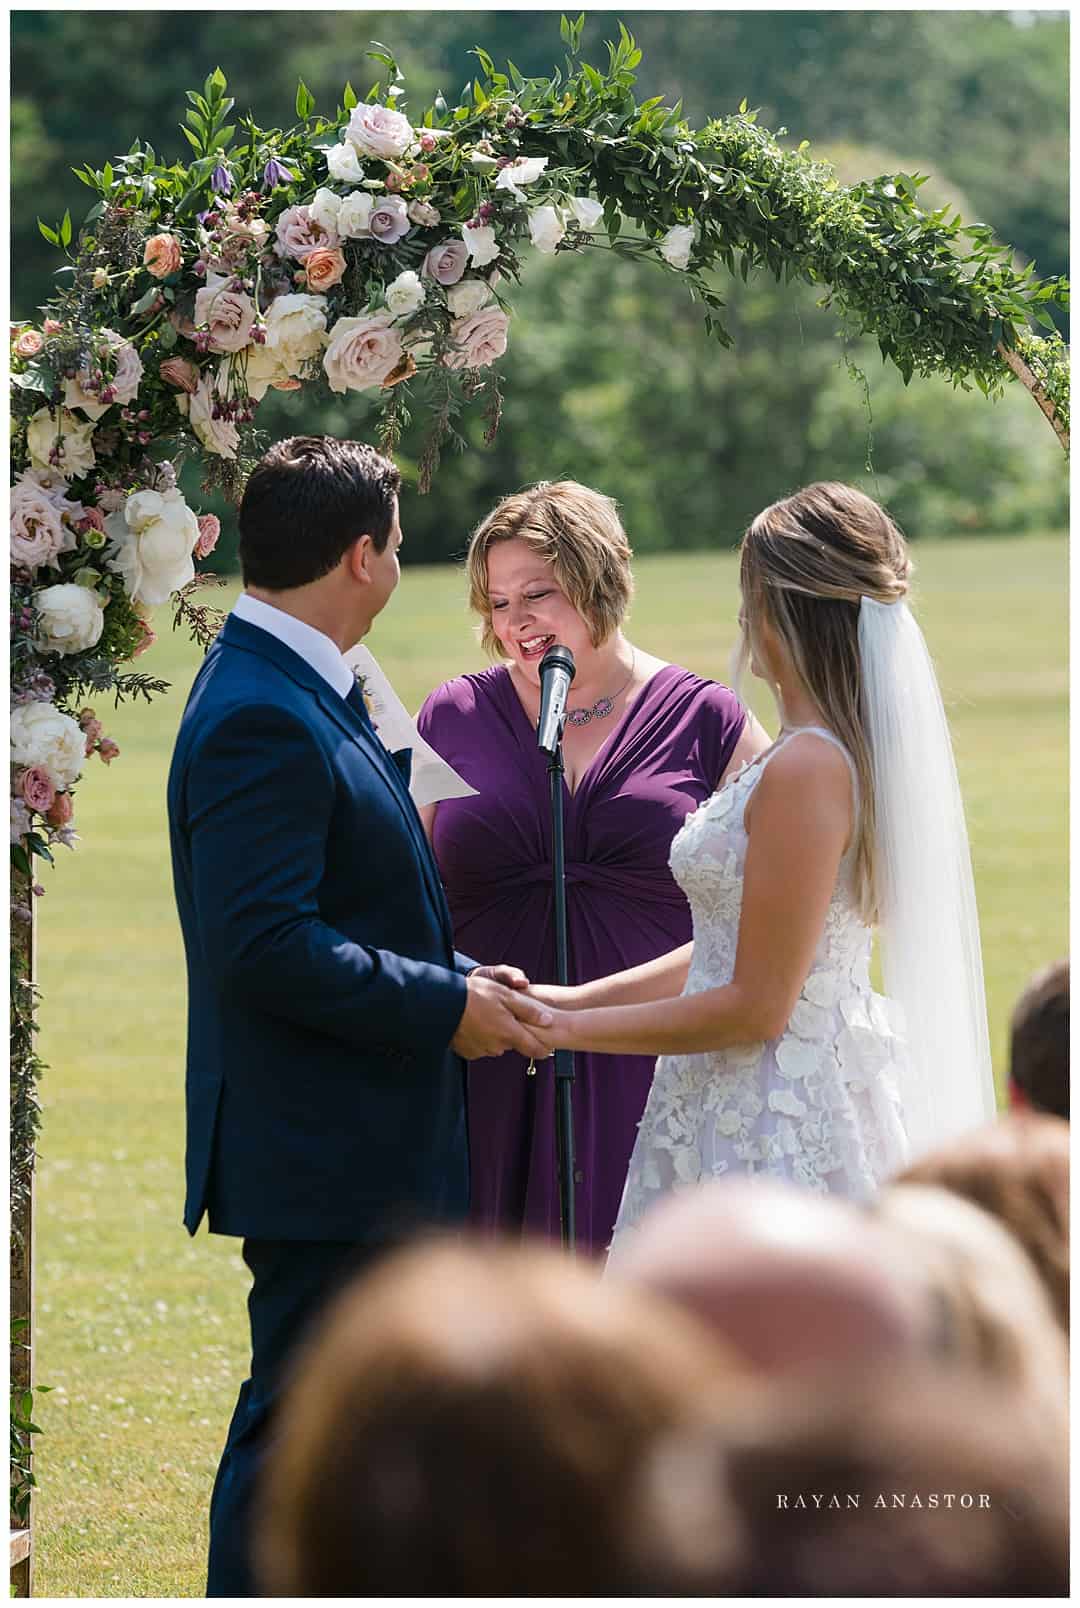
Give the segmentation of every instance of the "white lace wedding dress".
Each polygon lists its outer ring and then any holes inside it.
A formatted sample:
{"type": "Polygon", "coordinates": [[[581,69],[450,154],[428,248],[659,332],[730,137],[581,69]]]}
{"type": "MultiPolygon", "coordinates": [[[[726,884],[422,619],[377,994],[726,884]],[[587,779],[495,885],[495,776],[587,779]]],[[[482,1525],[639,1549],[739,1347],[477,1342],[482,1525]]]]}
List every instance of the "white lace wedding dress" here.
{"type": "MultiPolygon", "coordinates": [[[[616,1256],[620,1240],[658,1198],[726,1174],[767,1174],[816,1190],[867,1199],[883,1179],[905,1163],[908,1152],[895,1073],[905,1051],[890,1003],[871,989],[869,974],[872,934],[859,917],[851,892],[851,866],[844,857],[818,949],[785,1032],[777,1039],[717,1051],[660,1057],[632,1155],[611,1250],[616,1256]]],[[[742,768],[723,788],[688,817],[672,843],[669,866],[692,906],[694,948],[684,993],[691,994],[730,983],[734,972],[748,837],[744,824],[745,808],[768,762],[791,739],[812,736],[834,744],[854,766],[838,739],[818,727],[787,729],[768,751],[742,768]]]]}

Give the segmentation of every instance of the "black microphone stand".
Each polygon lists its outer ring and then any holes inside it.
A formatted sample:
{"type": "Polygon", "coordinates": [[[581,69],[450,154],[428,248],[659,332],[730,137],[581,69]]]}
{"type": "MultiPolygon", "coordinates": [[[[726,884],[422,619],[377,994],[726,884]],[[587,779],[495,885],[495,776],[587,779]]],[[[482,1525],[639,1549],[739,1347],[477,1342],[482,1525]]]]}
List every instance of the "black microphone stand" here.
{"type": "MultiPolygon", "coordinates": [[[[576,1238],[574,1179],[574,1140],[571,1092],[574,1078],[574,1056],[571,1050],[556,1049],[554,1053],[556,1154],[560,1207],[561,1238],[564,1249],[574,1250],[576,1238]]],[[[552,862],[556,947],[556,982],[563,987],[568,985],[568,949],[565,871],[562,729],[565,715],[559,729],[559,737],[549,758],[548,773],[550,784],[552,831],[552,862]]]]}

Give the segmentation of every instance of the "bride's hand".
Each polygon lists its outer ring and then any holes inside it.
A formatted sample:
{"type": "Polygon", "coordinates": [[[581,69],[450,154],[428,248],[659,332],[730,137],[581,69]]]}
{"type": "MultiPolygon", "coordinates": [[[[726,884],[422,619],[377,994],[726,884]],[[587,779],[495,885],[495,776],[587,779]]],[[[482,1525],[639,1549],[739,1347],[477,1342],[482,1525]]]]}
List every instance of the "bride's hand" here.
{"type": "Polygon", "coordinates": [[[583,990],[579,987],[544,984],[532,984],[529,989],[529,996],[559,1012],[572,1011],[584,1007],[581,997],[583,990]]]}

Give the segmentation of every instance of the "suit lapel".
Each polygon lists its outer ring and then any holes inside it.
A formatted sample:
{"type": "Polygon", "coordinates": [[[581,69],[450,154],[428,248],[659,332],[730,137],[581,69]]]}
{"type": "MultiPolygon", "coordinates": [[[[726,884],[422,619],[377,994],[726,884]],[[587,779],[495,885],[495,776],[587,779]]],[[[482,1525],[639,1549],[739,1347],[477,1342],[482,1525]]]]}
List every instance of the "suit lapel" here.
{"type": "Polygon", "coordinates": [[[431,899],[449,947],[453,951],[452,923],[440,875],[412,797],[396,763],[368,720],[363,720],[308,662],[270,633],[230,614],[218,638],[218,643],[258,654],[268,659],[293,680],[309,691],[325,714],[362,747],[376,773],[394,795],[403,816],[431,899]]]}

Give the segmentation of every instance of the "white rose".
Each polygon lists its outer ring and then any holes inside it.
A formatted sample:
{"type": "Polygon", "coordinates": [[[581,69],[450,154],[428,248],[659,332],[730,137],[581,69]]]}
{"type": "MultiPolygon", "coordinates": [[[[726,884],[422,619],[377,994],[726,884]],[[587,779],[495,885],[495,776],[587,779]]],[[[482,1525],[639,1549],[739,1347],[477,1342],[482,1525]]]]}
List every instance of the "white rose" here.
{"type": "Polygon", "coordinates": [[[309,217],[328,234],[339,232],[337,222],[343,199],[337,193],[326,188],[319,188],[308,205],[309,217]]]}
{"type": "Polygon", "coordinates": [[[33,606],[39,616],[36,641],[42,651],[63,654],[78,653],[96,645],[100,639],[104,625],[104,608],[98,596],[85,586],[65,583],[47,587],[33,594],[33,606]]]}
{"type": "Polygon", "coordinates": [[[121,575],[131,600],[153,606],[162,603],[194,577],[193,550],[200,534],[197,519],[178,489],[163,492],[143,491],[129,497],[122,512],[109,516],[105,528],[111,539],[108,560],[109,568],[121,575]]]}
{"type": "Polygon", "coordinates": [[[325,151],[329,176],[340,182],[359,182],[363,177],[363,170],[355,146],[347,142],[343,142],[325,151]]]}
{"type": "MultiPolygon", "coordinates": [[[[113,392],[113,402],[125,405],[135,399],[143,373],[143,365],[134,346],[113,330],[103,329],[100,333],[104,343],[115,357],[116,363],[115,376],[109,383],[113,392]]],[[[72,378],[64,380],[63,401],[68,408],[78,407],[91,419],[98,420],[112,403],[103,403],[98,393],[87,389],[90,376],[88,367],[84,367],[72,378]]]]}
{"type": "MultiPolygon", "coordinates": [[[[260,402],[270,387],[289,381],[292,377],[285,361],[285,353],[267,345],[251,345],[241,355],[245,365],[244,373],[248,394],[260,402]]],[[[225,358],[220,366],[216,383],[216,391],[219,396],[227,395],[231,359],[225,358]]],[[[220,429],[225,427],[222,421],[211,421],[220,429]]]]}
{"type": "Polygon", "coordinates": [[[488,304],[492,299],[492,293],[486,281],[478,278],[467,278],[448,288],[446,293],[448,307],[453,318],[462,319],[469,317],[488,304]]]}
{"type": "Polygon", "coordinates": [[[494,229],[489,226],[472,228],[463,224],[461,234],[474,267],[482,267],[492,262],[498,257],[500,249],[495,237],[494,229]]]}
{"type": "Polygon", "coordinates": [[[404,115],[390,108],[365,103],[353,108],[346,132],[346,138],[360,154],[383,159],[401,157],[414,141],[414,131],[404,115]]]}
{"type": "Polygon", "coordinates": [[[392,328],[393,313],[385,312],[363,317],[341,318],[330,332],[330,340],[322,360],[331,390],[340,393],[350,390],[364,390],[381,386],[402,360],[402,344],[399,332],[392,328]]]}
{"type": "Polygon", "coordinates": [[[565,225],[559,212],[553,206],[543,206],[529,214],[529,227],[531,240],[536,249],[544,254],[554,254],[558,243],[565,237],[565,225]]]}
{"type": "Polygon", "coordinates": [[[445,355],[443,361],[445,366],[452,369],[487,367],[504,353],[507,347],[508,317],[499,307],[483,307],[471,316],[454,321],[451,325],[450,336],[459,350],[445,355]]]}
{"type": "Polygon", "coordinates": [[[412,270],[401,272],[388,287],[386,293],[387,306],[396,317],[406,316],[416,311],[424,303],[426,291],[418,275],[412,270]]]}
{"type": "Polygon", "coordinates": [[[660,251],[666,262],[677,269],[684,270],[688,267],[689,259],[695,238],[695,228],[691,225],[677,225],[668,230],[660,243],[660,251]]]}
{"type": "Polygon", "coordinates": [[[362,191],[354,191],[342,199],[337,224],[339,235],[344,238],[361,238],[370,236],[370,217],[375,203],[373,195],[362,191]]]}
{"type": "Polygon", "coordinates": [[[50,414],[48,408],[41,408],[32,416],[27,431],[27,445],[33,467],[42,470],[55,470],[69,480],[81,477],[93,467],[96,461],[91,441],[94,428],[94,421],[82,421],[66,409],[60,409],[59,420],[50,414]],[[59,454],[56,461],[51,461],[50,454],[55,451],[59,454]]]}
{"type": "Polygon", "coordinates": [[[190,396],[180,392],[175,399],[178,410],[187,417],[193,431],[207,451],[231,460],[235,460],[239,436],[235,425],[231,422],[213,417],[213,383],[204,370],[197,391],[190,396]]]}
{"type": "Polygon", "coordinates": [[[595,230],[599,225],[603,215],[603,205],[600,201],[581,196],[570,197],[569,204],[570,211],[582,230],[588,232],[595,230]]]}
{"type": "Polygon", "coordinates": [[[530,184],[540,178],[548,164],[549,157],[518,157],[501,169],[495,181],[495,189],[507,189],[520,200],[526,199],[518,186],[530,184]]]}
{"type": "Polygon", "coordinates": [[[286,369],[283,378],[299,375],[306,364],[318,355],[325,343],[327,302],[324,296],[302,293],[280,295],[271,303],[266,315],[266,347],[286,369]]]}
{"type": "Polygon", "coordinates": [[[57,790],[65,791],[78,779],[85,761],[85,736],[76,721],[48,702],[34,702],[11,709],[10,722],[11,760],[19,768],[41,767],[45,769],[57,790]]]}

